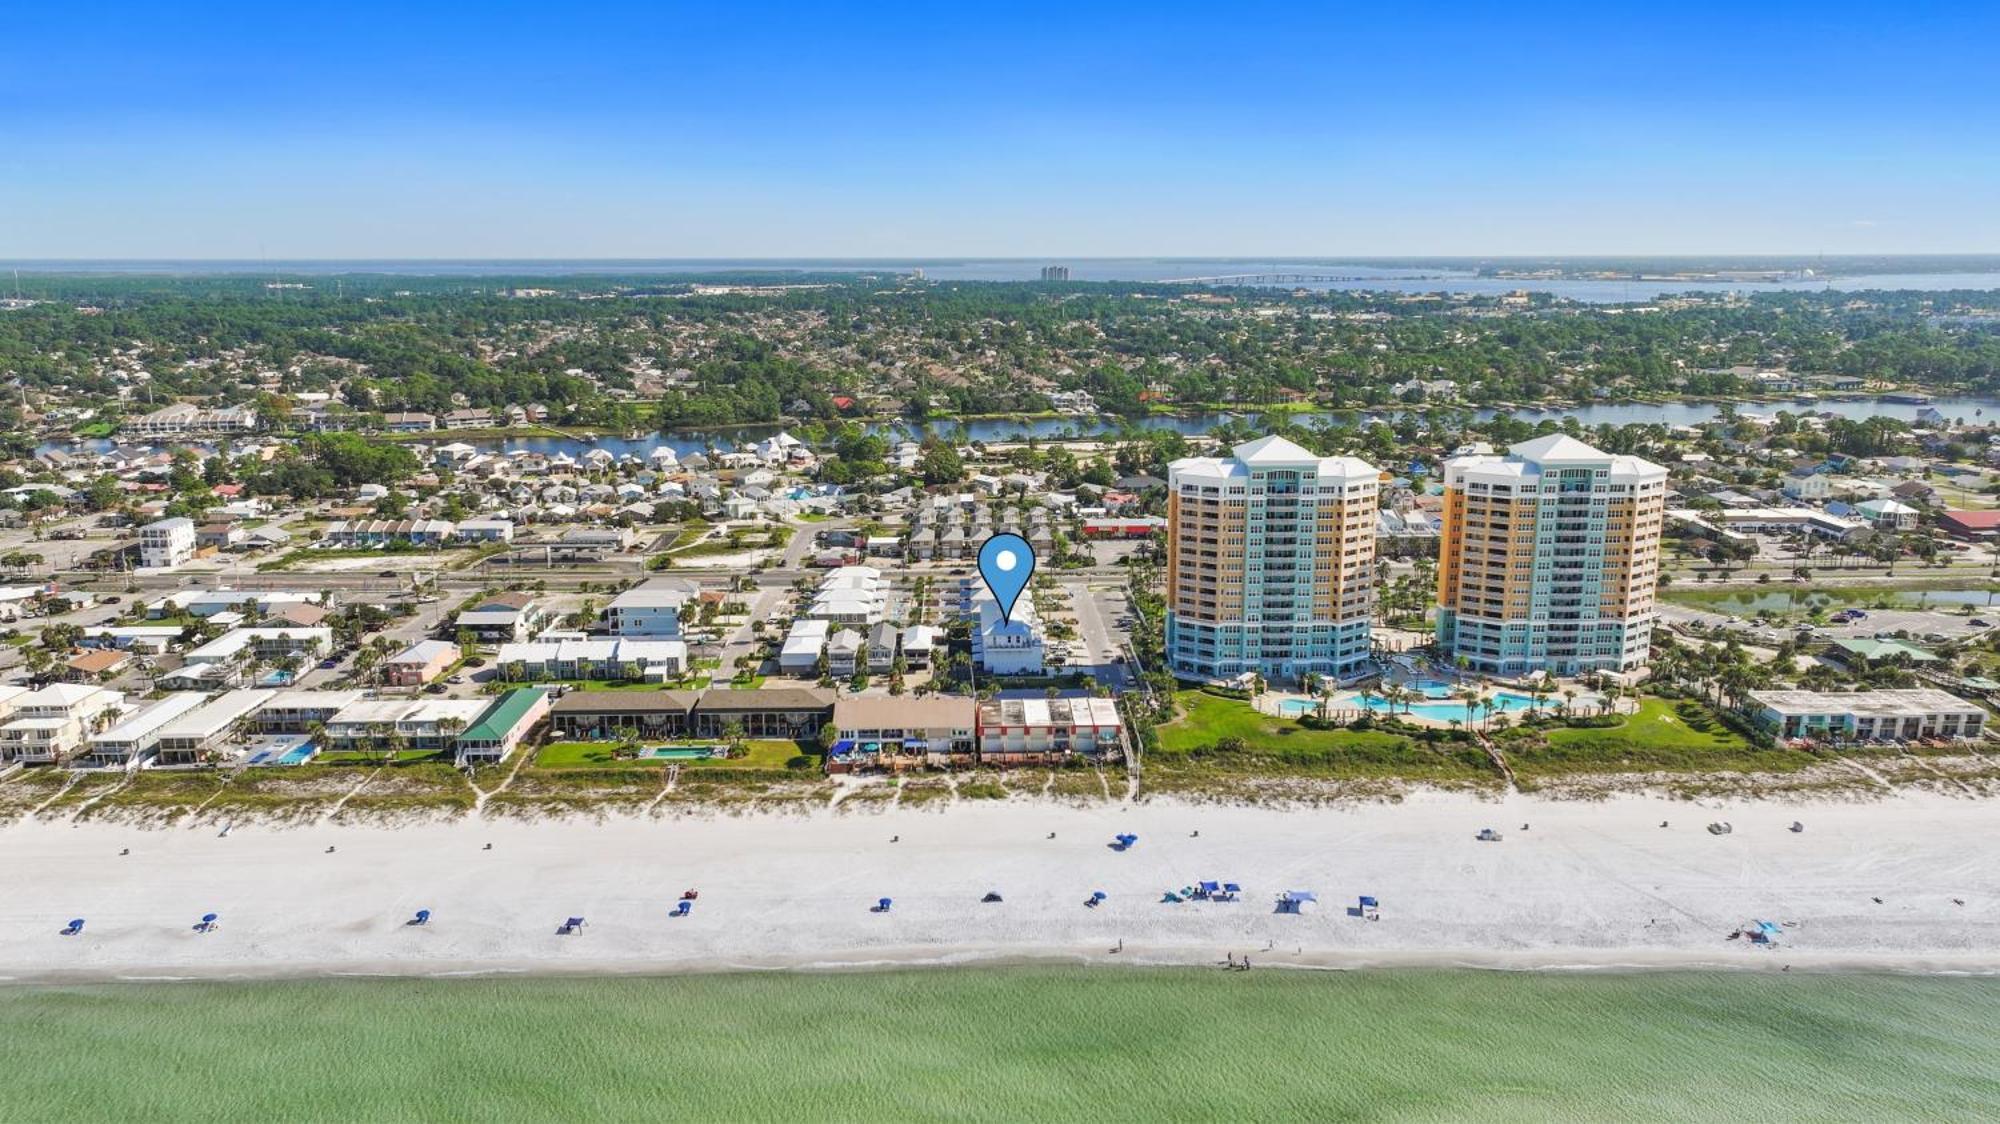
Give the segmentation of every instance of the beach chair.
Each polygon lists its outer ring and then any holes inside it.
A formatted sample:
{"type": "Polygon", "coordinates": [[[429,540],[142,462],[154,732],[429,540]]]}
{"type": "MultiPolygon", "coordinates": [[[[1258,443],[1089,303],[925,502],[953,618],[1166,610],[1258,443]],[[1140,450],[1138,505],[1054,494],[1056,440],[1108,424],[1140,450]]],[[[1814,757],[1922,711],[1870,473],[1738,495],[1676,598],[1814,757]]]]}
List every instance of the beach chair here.
{"type": "Polygon", "coordinates": [[[685,917],[690,914],[693,902],[682,898],[676,904],[670,916],[677,917],[685,917]]]}
{"type": "Polygon", "coordinates": [[[70,920],[65,928],[61,931],[61,935],[68,936],[72,936],[80,934],[83,930],[85,925],[85,920],[80,918],[70,920]]]}

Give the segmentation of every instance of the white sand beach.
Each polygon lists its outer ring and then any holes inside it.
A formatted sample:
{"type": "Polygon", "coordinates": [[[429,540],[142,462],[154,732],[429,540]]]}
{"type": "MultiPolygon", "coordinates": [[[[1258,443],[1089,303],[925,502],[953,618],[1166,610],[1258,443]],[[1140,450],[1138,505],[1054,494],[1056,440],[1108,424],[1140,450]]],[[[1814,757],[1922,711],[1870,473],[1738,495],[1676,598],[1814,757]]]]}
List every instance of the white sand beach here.
{"type": "Polygon", "coordinates": [[[163,829],[29,822],[0,829],[9,867],[0,904],[0,976],[16,980],[541,972],[638,973],[1026,959],[1197,964],[1248,954],[1258,966],[1474,965],[1507,968],[1712,967],[1992,972],[2000,969],[2000,836],[1991,804],[1922,793],[1846,805],[1709,804],[1631,797],[1596,803],[1423,794],[1401,803],[1304,810],[1162,804],[1090,809],[1015,802],[879,814],[432,824],[396,828],[238,825],[224,838],[213,824],[163,829]],[[1207,878],[1241,883],[1242,901],[1161,904],[1162,893],[1207,878]],[[1724,938],[1756,918],[1786,925],[1776,949],[1724,938]],[[1277,914],[1273,897],[1282,890],[1314,890],[1322,907],[1299,916],[1277,914]],[[1347,915],[1362,893],[1381,899],[1381,921],[1347,915]],[[667,916],[685,888],[701,891],[691,917],[667,916]],[[554,934],[567,916],[588,919],[581,936],[554,934]],[[1141,836],[1127,854],[1107,847],[1119,831],[1141,836]],[[191,928],[208,911],[221,915],[212,934],[191,928]],[[71,917],[88,921],[81,936],[57,934],[71,917]],[[1474,840],[1486,825],[1505,833],[1499,844],[1474,840]],[[429,926],[404,925],[418,908],[433,911],[429,926]],[[1703,830],[1712,819],[1733,822],[1729,836],[1703,830]],[[1082,904],[1097,889],[1109,896],[1096,910],[1082,904]],[[888,914],[869,911],[879,897],[895,900],[888,914]]]}

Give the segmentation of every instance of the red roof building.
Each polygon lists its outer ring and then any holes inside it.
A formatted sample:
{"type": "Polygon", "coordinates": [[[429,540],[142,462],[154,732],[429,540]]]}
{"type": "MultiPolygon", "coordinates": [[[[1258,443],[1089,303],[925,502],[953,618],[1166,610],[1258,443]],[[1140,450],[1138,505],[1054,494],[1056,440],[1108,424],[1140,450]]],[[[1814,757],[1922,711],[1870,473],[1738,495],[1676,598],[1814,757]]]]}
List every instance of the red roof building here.
{"type": "Polygon", "coordinates": [[[1938,516],[1939,528],[1956,538],[1985,540],[2000,537],[2000,510],[1947,510],[1938,516]]]}

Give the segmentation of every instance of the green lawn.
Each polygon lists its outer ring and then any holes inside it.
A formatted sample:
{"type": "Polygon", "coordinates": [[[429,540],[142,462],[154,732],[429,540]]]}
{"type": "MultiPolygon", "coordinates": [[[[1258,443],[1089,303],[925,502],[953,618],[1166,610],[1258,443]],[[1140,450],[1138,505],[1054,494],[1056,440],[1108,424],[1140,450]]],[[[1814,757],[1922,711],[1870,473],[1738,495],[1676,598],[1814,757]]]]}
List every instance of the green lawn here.
{"type": "MultiPolygon", "coordinates": [[[[662,769],[676,763],[691,769],[718,768],[737,769],[786,770],[789,761],[807,751],[792,740],[748,740],[746,757],[723,760],[709,759],[684,760],[673,762],[657,759],[618,759],[614,757],[616,743],[607,741],[591,742],[553,742],[538,751],[534,763],[537,768],[548,769],[583,768],[621,768],[662,769]]],[[[669,741],[664,743],[647,741],[647,745],[713,745],[709,742],[669,741]]]]}
{"type": "MultiPolygon", "coordinates": [[[[320,753],[314,760],[318,763],[329,765],[377,765],[385,759],[385,753],[373,750],[331,750],[320,753]]],[[[443,750],[407,749],[394,753],[394,763],[401,765],[434,760],[442,756],[443,750]]]]}
{"type": "Polygon", "coordinates": [[[1147,770],[1203,768],[1234,772],[1305,773],[1361,777],[1406,777],[1424,779],[1491,780],[1497,777],[1485,753],[1469,743],[1445,743],[1435,748],[1400,734],[1380,730],[1310,729],[1295,720],[1261,714],[1247,703],[1195,691],[1182,691],[1177,698],[1186,714],[1158,728],[1159,748],[1147,761],[1147,770]],[[1241,751],[1218,751],[1212,747],[1231,737],[1244,743],[1241,751]]]}
{"type": "Polygon", "coordinates": [[[1696,703],[1649,697],[1641,700],[1638,711],[1616,727],[1510,731],[1500,735],[1506,757],[1519,778],[1584,773],[1737,771],[1782,772],[1805,768],[1814,759],[1802,752],[1759,748],[1720,723],[1706,706],[1696,703]]]}

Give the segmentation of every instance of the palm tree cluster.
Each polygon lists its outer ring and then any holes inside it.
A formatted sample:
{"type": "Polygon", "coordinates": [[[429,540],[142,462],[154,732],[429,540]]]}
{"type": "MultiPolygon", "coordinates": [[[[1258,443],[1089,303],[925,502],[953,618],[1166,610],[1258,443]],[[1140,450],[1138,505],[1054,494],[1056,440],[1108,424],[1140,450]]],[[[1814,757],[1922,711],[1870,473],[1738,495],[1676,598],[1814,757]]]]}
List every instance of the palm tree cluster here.
{"type": "Polygon", "coordinates": [[[1754,661],[1733,637],[1720,644],[1697,648],[1679,645],[1661,645],[1656,648],[1652,665],[1652,676],[1654,684],[1682,690],[1720,708],[1741,709],[1750,692],[1771,687],[1776,677],[1772,665],[1754,661]]]}

